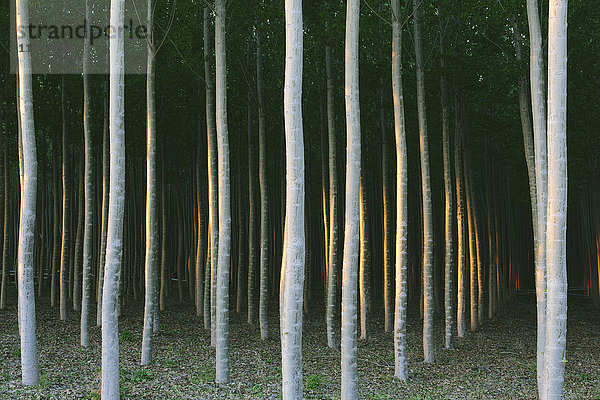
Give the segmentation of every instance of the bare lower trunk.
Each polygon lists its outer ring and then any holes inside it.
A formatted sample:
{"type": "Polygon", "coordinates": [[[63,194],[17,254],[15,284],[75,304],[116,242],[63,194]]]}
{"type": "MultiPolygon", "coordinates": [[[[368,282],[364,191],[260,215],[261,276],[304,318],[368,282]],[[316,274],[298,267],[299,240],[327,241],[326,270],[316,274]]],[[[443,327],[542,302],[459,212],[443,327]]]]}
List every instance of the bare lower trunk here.
{"type": "Polygon", "coordinates": [[[567,114],[567,0],[552,0],[549,2],[548,61],[548,211],[546,259],[547,263],[547,279],[546,340],[544,352],[544,392],[542,398],[546,400],[559,400],[563,398],[564,375],[566,360],[567,306],[566,235],[567,223],[567,136],[566,128],[567,114]]]}
{"type": "Polygon", "coordinates": [[[395,366],[394,377],[400,380],[408,380],[408,365],[406,343],[407,290],[408,286],[407,279],[408,268],[407,241],[407,227],[408,223],[407,202],[407,195],[408,179],[407,170],[406,131],[402,83],[401,44],[402,25],[399,0],[391,0],[392,17],[392,80],[394,115],[394,124],[396,151],[396,196],[397,200],[396,207],[396,261],[394,323],[394,344],[395,366]]]}
{"type": "MultiPolygon", "coordinates": [[[[36,148],[30,54],[26,52],[18,52],[18,109],[22,154],[22,164],[21,201],[17,266],[19,331],[20,338],[22,384],[27,385],[37,385],[40,380],[36,342],[35,323],[35,305],[33,276],[34,266],[33,254],[34,250],[34,232],[36,216],[37,169],[36,148]]],[[[16,0],[16,15],[17,27],[28,26],[28,1],[16,0]]],[[[18,46],[29,48],[29,38],[26,34],[17,38],[18,46]]]]}
{"type": "Polygon", "coordinates": [[[229,278],[231,242],[231,212],[228,127],[227,114],[226,58],[225,29],[226,5],[224,0],[215,0],[215,47],[216,69],[216,116],[218,157],[219,195],[219,237],[217,270],[216,311],[216,383],[226,383],[230,381],[229,366],[229,278]]]}
{"type": "Polygon", "coordinates": [[[284,87],[284,109],[286,152],[286,201],[284,248],[281,276],[280,309],[282,369],[282,392],[284,400],[303,399],[302,367],[302,343],[303,293],[305,262],[305,227],[304,148],[302,114],[302,79],[303,59],[302,0],[285,0],[286,38],[285,82],[284,87]]]}
{"type": "Polygon", "coordinates": [[[434,306],[433,301],[433,230],[430,175],[429,168],[429,156],[425,96],[425,83],[420,26],[420,11],[419,7],[421,3],[417,0],[413,0],[414,14],[414,27],[415,33],[414,40],[416,61],[418,117],[419,121],[419,134],[421,169],[423,224],[423,273],[424,317],[423,334],[424,362],[429,363],[434,362],[433,325],[434,306]]]}
{"type": "Polygon", "coordinates": [[[330,234],[329,259],[326,311],[327,338],[329,348],[337,348],[339,344],[337,330],[337,284],[340,238],[340,234],[338,220],[339,205],[338,190],[337,163],[334,108],[334,94],[333,79],[331,67],[331,48],[326,46],[327,101],[328,131],[329,144],[330,208],[330,234]]]}
{"type": "Polygon", "coordinates": [[[261,35],[257,34],[257,87],[259,110],[259,165],[261,205],[260,261],[259,318],[261,337],[262,341],[268,339],[268,321],[267,317],[268,295],[268,283],[269,249],[270,244],[269,235],[269,208],[266,148],[266,111],[265,106],[262,55],[261,35]]]}
{"type": "MultiPolygon", "coordinates": [[[[102,363],[101,392],[104,399],[120,399],[119,360],[118,309],[119,287],[123,249],[123,231],[125,196],[125,165],[124,98],[124,41],[123,36],[115,35],[110,38],[110,184],[106,258],[104,281],[102,309],[102,363]]],[[[124,20],[124,0],[112,0],[110,16],[111,26],[122,27],[124,20]]]]}

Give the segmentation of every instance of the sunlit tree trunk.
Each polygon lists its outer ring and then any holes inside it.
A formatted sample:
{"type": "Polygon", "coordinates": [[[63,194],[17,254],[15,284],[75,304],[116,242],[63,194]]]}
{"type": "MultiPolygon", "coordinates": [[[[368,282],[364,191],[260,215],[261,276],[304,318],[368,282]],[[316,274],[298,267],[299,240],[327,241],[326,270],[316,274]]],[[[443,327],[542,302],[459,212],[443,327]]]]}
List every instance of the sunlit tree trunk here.
{"type": "Polygon", "coordinates": [[[304,149],[302,111],[303,31],[302,18],[302,0],[285,0],[286,46],[284,95],[284,112],[286,155],[286,183],[284,250],[281,275],[280,312],[282,364],[282,392],[284,400],[303,399],[302,361],[302,340],[303,292],[305,265],[305,202],[304,149]]]}
{"type": "Polygon", "coordinates": [[[466,258],[465,233],[466,219],[463,213],[466,209],[464,188],[465,190],[464,176],[462,172],[463,168],[463,162],[462,115],[463,102],[461,90],[455,87],[455,129],[454,158],[455,171],[457,211],[457,254],[458,277],[457,296],[457,333],[458,337],[464,337],[466,332],[466,284],[465,280],[466,276],[466,258]]]}
{"type": "Polygon", "coordinates": [[[470,308],[470,326],[472,332],[478,330],[477,291],[477,272],[478,266],[476,258],[475,221],[475,201],[473,191],[470,156],[467,137],[464,137],[464,161],[463,168],[465,187],[465,192],[467,219],[466,227],[467,235],[469,260],[469,269],[468,274],[469,278],[470,308]]]}
{"type": "Polygon", "coordinates": [[[101,221],[102,225],[100,239],[100,253],[98,269],[97,300],[97,317],[96,322],[97,326],[102,326],[102,301],[104,280],[104,276],[106,253],[106,247],[108,223],[109,189],[109,159],[110,155],[109,142],[109,95],[107,87],[105,85],[104,119],[103,142],[102,171],[103,176],[102,183],[102,214],[101,221]]]}
{"type": "Polygon", "coordinates": [[[340,236],[338,220],[339,205],[338,190],[337,161],[335,127],[334,98],[334,88],[331,62],[331,47],[327,45],[326,50],[327,102],[327,109],[329,152],[330,201],[329,258],[326,311],[327,339],[329,348],[337,348],[339,344],[338,342],[337,323],[337,275],[339,256],[340,236]]]}
{"type": "Polygon", "coordinates": [[[419,121],[419,136],[421,160],[421,173],[423,212],[423,273],[424,317],[423,334],[424,362],[429,363],[434,362],[433,325],[434,306],[433,301],[433,231],[430,174],[429,169],[429,159],[427,125],[425,97],[425,84],[420,25],[421,3],[417,0],[413,0],[414,14],[414,40],[416,61],[418,117],[419,121]]]}
{"type": "Polygon", "coordinates": [[[206,279],[210,281],[210,302],[210,312],[211,346],[216,347],[216,300],[217,268],[219,237],[218,190],[219,186],[218,179],[218,163],[217,134],[215,124],[215,91],[213,73],[213,46],[210,25],[210,9],[206,7],[204,10],[204,18],[203,22],[204,30],[204,62],[206,89],[206,113],[207,129],[208,151],[208,167],[209,229],[209,250],[210,278],[208,274],[206,279]]]}
{"type": "Polygon", "coordinates": [[[156,118],[154,82],[155,70],[155,53],[153,29],[153,22],[154,0],[148,0],[147,8],[148,49],[146,79],[146,104],[147,108],[146,143],[146,189],[145,242],[145,297],[143,331],[141,358],[141,365],[147,365],[152,363],[152,346],[153,318],[155,314],[156,286],[155,280],[157,273],[159,244],[158,237],[157,199],[156,148],[156,118]]]}
{"type": "Polygon", "coordinates": [[[347,137],[345,215],[342,285],[341,352],[341,398],[347,400],[358,398],[357,343],[357,291],[359,259],[360,211],[361,134],[360,126],[359,79],[358,65],[360,0],[348,0],[346,12],[345,65],[345,96],[347,137]]]}
{"type": "Polygon", "coordinates": [[[542,398],[546,400],[559,400],[563,398],[564,375],[566,360],[567,306],[566,236],[567,222],[567,139],[566,135],[567,109],[567,0],[550,0],[549,5],[548,61],[548,210],[546,259],[547,263],[547,287],[546,342],[544,352],[544,393],[542,398]]]}
{"type": "MultiPolygon", "coordinates": [[[[361,171],[360,196],[360,255],[359,278],[360,312],[360,330],[361,332],[360,339],[365,340],[370,339],[369,317],[370,309],[370,304],[371,264],[371,255],[369,235],[370,231],[369,208],[367,201],[367,193],[365,177],[365,173],[361,171]]],[[[364,163],[360,170],[365,171],[364,163]]]]}
{"type": "Polygon", "coordinates": [[[445,28],[446,20],[442,15],[442,10],[438,8],[439,12],[440,36],[440,62],[441,66],[440,83],[440,92],[442,117],[442,138],[444,171],[445,231],[444,292],[445,334],[444,344],[446,349],[453,349],[453,339],[454,313],[453,308],[454,286],[453,278],[454,272],[454,261],[453,228],[452,224],[453,210],[453,202],[452,179],[450,149],[450,131],[449,110],[447,86],[447,73],[445,53],[445,28]]]}
{"type": "MultiPolygon", "coordinates": [[[[90,59],[89,53],[90,49],[89,42],[85,39],[84,44],[83,66],[84,70],[83,78],[84,82],[84,108],[83,112],[84,118],[84,176],[85,197],[84,208],[84,222],[82,268],[82,290],[81,313],[81,345],[85,347],[90,346],[89,329],[89,323],[92,292],[92,251],[94,208],[94,185],[92,144],[92,132],[90,124],[90,111],[91,93],[90,93],[88,68],[90,59]]],[[[90,12],[90,5],[88,0],[86,0],[86,24],[88,24],[90,12]]]]}
{"type": "Polygon", "coordinates": [[[216,69],[216,118],[218,157],[219,236],[217,270],[216,313],[216,383],[226,383],[230,381],[229,372],[229,279],[231,240],[231,212],[228,129],[227,110],[226,61],[225,27],[226,9],[226,0],[215,0],[215,47],[216,69]]]}
{"type": "Polygon", "coordinates": [[[61,253],[60,276],[59,280],[60,284],[60,301],[59,305],[60,315],[60,320],[66,320],[67,316],[68,284],[68,278],[70,259],[70,224],[69,217],[71,212],[70,207],[70,197],[71,197],[69,184],[70,180],[69,173],[69,151],[67,143],[67,112],[65,78],[63,74],[61,82],[62,127],[62,188],[63,192],[62,197],[63,201],[62,220],[62,236],[61,253]]]}
{"type": "Polygon", "coordinates": [[[267,171],[266,146],[266,113],[264,95],[263,64],[262,57],[262,43],[261,35],[257,34],[257,88],[259,112],[259,165],[261,205],[260,260],[259,317],[261,339],[266,340],[268,337],[268,321],[267,316],[268,294],[268,283],[269,249],[270,244],[269,235],[269,199],[267,171]]]}
{"type": "MultiPolygon", "coordinates": [[[[33,273],[34,269],[34,230],[36,221],[37,162],[34,120],[33,96],[31,70],[31,61],[29,52],[18,52],[18,108],[19,122],[18,129],[21,134],[22,162],[21,200],[17,267],[18,297],[18,312],[20,343],[22,384],[27,385],[37,385],[40,381],[35,331],[36,327],[33,273]]],[[[28,1],[16,0],[16,28],[29,26],[28,9],[28,1]]],[[[25,35],[17,36],[17,45],[23,48],[29,48],[29,37],[25,35]]]]}
{"type": "Polygon", "coordinates": [[[396,208],[396,260],[395,293],[394,344],[395,366],[394,377],[401,380],[408,380],[408,365],[406,344],[407,280],[408,267],[407,242],[407,227],[408,223],[407,202],[407,189],[408,185],[406,139],[406,129],[404,113],[404,105],[402,83],[402,70],[401,57],[402,45],[401,41],[402,25],[400,10],[400,0],[391,0],[392,22],[392,80],[394,115],[394,124],[396,151],[396,197],[397,201],[396,208]]]}
{"type": "Polygon", "coordinates": [[[540,24],[537,0],[527,0],[527,9],[530,37],[530,72],[535,161],[536,202],[537,208],[536,216],[537,220],[535,243],[535,271],[537,310],[537,371],[538,393],[541,399],[544,393],[544,354],[546,326],[546,230],[547,196],[547,172],[546,133],[545,80],[543,71],[544,65],[542,36],[540,24]]]}
{"type": "MultiPolygon", "coordinates": [[[[110,183],[106,259],[104,279],[102,310],[102,361],[101,392],[104,399],[115,400],[120,398],[118,314],[118,303],[119,287],[123,249],[123,229],[125,194],[125,176],[124,87],[124,38],[120,35],[113,35],[109,40],[110,68],[110,183]]],[[[110,25],[116,27],[122,27],[124,22],[124,0],[111,0],[110,25]]]]}

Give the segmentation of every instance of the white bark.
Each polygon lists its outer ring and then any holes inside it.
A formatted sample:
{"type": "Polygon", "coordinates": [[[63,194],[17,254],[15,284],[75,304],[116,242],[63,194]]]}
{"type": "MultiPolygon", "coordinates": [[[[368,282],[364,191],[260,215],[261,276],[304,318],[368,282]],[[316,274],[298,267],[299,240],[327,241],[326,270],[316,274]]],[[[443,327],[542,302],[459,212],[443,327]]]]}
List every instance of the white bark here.
{"type": "Polygon", "coordinates": [[[206,91],[206,115],[207,131],[208,153],[208,187],[209,209],[209,251],[210,279],[208,275],[206,277],[210,282],[210,301],[205,303],[210,306],[210,314],[211,346],[216,346],[216,304],[217,270],[219,235],[218,194],[218,164],[217,133],[215,125],[215,92],[213,74],[213,63],[212,42],[210,24],[210,9],[204,8],[204,60],[206,91]]]}
{"type": "MultiPolygon", "coordinates": [[[[114,400],[119,399],[119,348],[118,325],[118,299],[123,247],[123,227],[125,195],[125,156],[124,107],[124,39],[122,35],[113,35],[110,40],[110,184],[106,260],[104,279],[102,310],[102,364],[101,391],[103,399],[114,400]]],[[[122,27],[124,20],[124,0],[111,0],[110,23],[112,27],[122,27]]]]}
{"type": "Polygon", "coordinates": [[[421,3],[417,0],[413,0],[414,14],[414,40],[416,64],[417,86],[417,99],[420,140],[422,194],[423,224],[423,286],[424,304],[423,334],[424,362],[429,363],[434,362],[433,323],[434,306],[433,301],[433,230],[429,160],[428,141],[425,96],[425,84],[420,26],[421,3]]]}
{"type": "Polygon", "coordinates": [[[282,392],[284,400],[303,399],[302,362],[302,353],[303,290],[305,269],[305,193],[304,154],[302,111],[303,32],[302,17],[302,0],[285,0],[286,48],[284,94],[284,114],[286,149],[286,212],[284,234],[284,252],[281,275],[280,324],[281,328],[282,374],[282,392]]]}
{"type": "Polygon", "coordinates": [[[394,112],[394,126],[396,146],[396,175],[397,179],[396,196],[397,201],[396,218],[396,268],[394,332],[395,378],[402,380],[408,380],[408,368],[406,342],[407,280],[407,222],[408,218],[407,207],[407,188],[408,184],[406,138],[406,129],[404,113],[404,105],[402,85],[402,74],[401,56],[402,46],[401,41],[402,27],[400,17],[400,0],[391,0],[392,16],[392,81],[394,112]]]}
{"type": "Polygon", "coordinates": [[[538,393],[541,398],[544,391],[543,369],[546,325],[546,225],[547,201],[547,175],[546,132],[545,85],[543,71],[542,35],[540,25],[537,0],[527,0],[527,9],[530,37],[530,75],[535,157],[535,174],[537,202],[537,221],[535,250],[535,270],[537,309],[537,370],[538,393]]]}
{"type": "Polygon", "coordinates": [[[345,400],[358,399],[357,347],[357,283],[359,256],[359,243],[360,227],[359,223],[360,195],[361,143],[359,90],[358,51],[360,4],[359,0],[348,0],[346,14],[345,65],[345,90],[347,142],[344,245],[342,278],[341,357],[341,398],[345,400]]]}
{"type": "Polygon", "coordinates": [[[466,271],[465,224],[466,226],[465,209],[465,189],[463,169],[463,147],[461,115],[463,105],[462,94],[458,88],[455,88],[455,129],[454,158],[456,187],[457,248],[457,336],[461,338],[465,336],[466,330],[466,271]]]}
{"type": "Polygon", "coordinates": [[[544,400],[559,400],[563,398],[564,373],[566,360],[567,300],[566,242],[567,217],[567,142],[566,137],[567,101],[567,0],[550,0],[549,5],[548,55],[548,208],[546,260],[547,264],[547,283],[546,340],[544,352],[544,400]]]}
{"type": "MultiPolygon", "coordinates": [[[[84,185],[85,189],[84,222],[82,278],[81,321],[81,345],[85,347],[90,346],[89,329],[90,305],[92,294],[92,283],[91,279],[92,265],[92,250],[93,230],[94,208],[94,187],[92,146],[93,147],[90,123],[90,107],[91,95],[89,85],[88,64],[89,66],[89,43],[86,39],[84,42],[83,77],[84,97],[84,136],[85,156],[84,185]]],[[[86,21],[90,21],[90,8],[89,1],[86,0],[86,21]]]]}
{"type": "Polygon", "coordinates": [[[216,119],[218,155],[219,215],[219,236],[218,247],[217,276],[215,332],[216,338],[216,383],[226,383],[230,381],[229,369],[229,281],[231,234],[231,210],[229,158],[229,148],[227,118],[226,54],[225,31],[226,5],[224,0],[215,0],[215,47],[216,69],[216,119]]]}
{"type": "Polygon", "coordinates": [[[340,236],[338,220],[339,205],[338,192],[337,162],[335,128],[334,93],[333,78],[331,68],[331,47],[326,45],[327,104],[328,136],[329,146],[330,206],[330,238],[328,265],[327,299],[326,310],[327,338],[329,348],[337,348],[339,344],[337,332],[337,275],[339,256],[339,236],[340,236]]]}
{"type": "MultiPolygon", "coordinates": [[[[32,84],[30,52],[18,52],[18,83],[19,105],[18,109],[22,154],[21,206],[20,215],[17,272],[18,294],[18,316],[21,347],[21,363],[22,383],[26,385],[37,385],[40,381],[35,328],[35,298],[33,281],[34,263],[34,236],[36,213],[37,167],[32,84]]],[[[28,1],[16,0],[16,25],[18,29],[29,25],[28,10],[28,1]]],[[[25,48],[29,48],[29,38],[26,34],[17,38],[17,45],[25,48]]]]}
{"type": "Polygon", "coordinates": [[[266,152],[266,113],[264,95],[263,67],[261,38],[260,33],[257,37],[257,87],[259,110],[259,171],[261,203],[260,264],[259,315],[259,320],[261,336],[262,341],[268,339],[268,323],[267,316],[268,294],[268,284],[269,230],[269,224],[268,217],[269,213],[267,167],[266,152]]]}
{"type": "Polygon", "coordinates": [[[158,237],[157,198],[156,150],[157,146],[156,135],[156,122],[154,80],[155,69],[154,71],[155,54],[153,30],[153,22],[154,0],[148,0],[148,15],[147,28],[149,33],[148,38],[148,48],[146,84],[147,125],[146,134],[146,150],[147,154],[146,167],[146,202],[145,231],[146,235],[145,264],[145,299],[141,361],[141,365],[147,365],[152,363],[152,346],[153,318],[155,314],[156,286],[155,279],[157,274],[159,242],[158,237]]]}

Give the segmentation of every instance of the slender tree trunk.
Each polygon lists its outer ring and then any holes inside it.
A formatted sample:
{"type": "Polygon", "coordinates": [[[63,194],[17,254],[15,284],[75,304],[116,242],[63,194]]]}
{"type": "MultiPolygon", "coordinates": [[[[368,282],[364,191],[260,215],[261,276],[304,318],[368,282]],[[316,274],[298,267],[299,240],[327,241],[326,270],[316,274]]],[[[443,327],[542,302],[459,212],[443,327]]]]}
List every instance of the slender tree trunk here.
{"type": "Polygon", "coordinates": [[[548,211],[546,259],[547,263],[547,290],[546,341],[544,355],[544,394],[542,398],[546,400],[559,400],[563,398],[564,375],[566,359],[567,307],[566,231],[567,227],[567,141],[566,132],[567,110],[567,0],[550,0],[549,5],[548,60],[548,211]]]}
{"type": "Polygon", "coordinates": [[[408,222],[407,197],[408,177],[407,172],[406,129],[404,113],[404,102],[403,98],[401,53],[402,45],[401,40],[402,30],[400,8],[400,0],[391,0],[392,22],[392,80],[394,115],[394,125],[396,149],[396,234],[396,260],[394,326],[395,379],[408,380],[408,365],[406,343],[407,290],[408,286],[407,279],[408,268],[407,241],[407,228],[408,222]]]}
{"type": "Polygon", "coordinates": [[[106,250],[108,223],[109,199],[109,185],[110,181],[109,170],[109,159],[110,155],[109,142],[109,98],[108,87],[105,86],[104,120],[103,141],[103,175],[102,184],[103,188],[102,195],[102,225],[100,241],[100,253],[98,269],[97,311],[97,319],[96,323],[98,327],[102,326],[102,303],[106,254],[106,250]]]}
{"type": "Polygon", "coordinates": [[[257,68],[257,89],[259,110],[259,163],[261,210],[260,255],[259,324],[260,322],[261,339],[265,341],[268,337],[268,321],[267,317],[268,295],[268,283],[269,249],[270,244],[269,233],[269,199],[267,171],[266,146],[266,112],[264,94],[263,65],[262,56],[262,41],[260,33],[257,36],[257,56],[256,60],[257,68]]]}
{"type": "MultiPolygon", "coordinates": [[[[519,104],[522,130],[523,134],[525,155],[529,181],[531,208],[533,226],[534,242],[536,241],[537,233],[537,196],[535,166],[535,157],[533,139],[533,131],[531,115],[531,104],[529,100],[528,90],[529,90],[526,71],[523,67],[520,72],[518,84],[519,96],[519,104]]],[[[513,30],[515,47],[517,60],[523,62],[522,36],[515,16],[513,20],[513,30]]]]}
{"type": "Polygon", "coordinates": [[[226,8],[225,0],[215,0],[215,47],[216,69],[216,113],[219,189],[219,233],[216,305],[216,383],[226,383],[230,381],[229,366],[229,285],[230,253],[231,247],[231,212],[228,127],[227,114],[226,58],[225,28],[226,8]]]}
{"type": "MultiPolygon", "coordinates": [[[[22,384],[27,385],[36,385],[40,382],[35,329],[35,299],[33,278],[34,266],[33,254],[34,248],[34,233],[36,213],[37,167],[32,84],[30,52],[18,52],[18,65],[19,123],[22,145],[22,161],[21,202],[17,268],[19,328],[21,348],[21,362],[22,384]]],[[[29,25],[28,10],[28,1],[16,0],[16,20],[18,29],[29,25]]],[[[29,38],[26,34],[17,38],[17,45],[25,48],[29,48],[29,38]]]]}
{"type": "MultiPolygon", "coordinates": [[[[2,143],[4,144],[2,164],[2,173],[0,174],[1,186],[2,186],[0,195],[2,200],[3,224],[3,244],[7,244],[8,226],[7,228],[8,220],[7,215],[8,209],[7,205],[8,201],[8,185],[5,181],[5,176],[7,176],[7,146],[8,144],[7,139],[8,133],[6,128],[2,131],[4,112],[4,108],[0,106],[0,134],[3,133],[2,143]]],[[[7,246],[2,246],[2,277],[0,285],[0,310],[6,309],[6,293],[8,282],[8,277],[7,246]]],[[[0,92],[0,105],[3,102],[2,95],[0,92]]],[[[40,296],[42,292],[38,292],[38,296],[40,296]]]]}
{"type": "Polygon", "coordinates": [[[60,207],[59,203],[60,199],[59,188],[59,151],[58,153],[59,140],[58,131],[54,136],[52,145],[53,161],[53,240],[52,263],[51,279],[50,302],[52,308],[56,305],[57,291],[58,293],[57,282],[57,275],[60,268],[60,245],[61,241],[59,220],[60,216],[60,207]]]}
{"type": "MultiPolygon", "coordinates": [[[[83,76],[84,90],[84,108],[83,112],[84,118],[84,183],[85,190],[84,215],[83,251],[82,262],[82,288],[81,311],[81,346],[86,347],[90,346],[89,327],[90,310],[92,294],[92,250],[94,211],[94,185],[92,144],[92,132],[90,124],[90,106],[91,98],[88,69],[90,58],[89,52],[90,48],[88,41],[84,41],[84,54],[83,64],[84,72],[83,76]]],[[[86,23],[89,27],[90,15],[90,2],[86,0],[86,23]]]]}
{"type": "Polygon", "coordinates": [[[161,236],[161,258],[160,281],[159,304],[159,311],[164,311],[166,308],[166,302],[168,291],[168,283],[170,278],[167,275],[167,268],[168,256],[167,252],[168,248],[167,237],[168,237],[167,214],[168,209],[167,204],[166,164],[165,157],[165,134],[161,134],[161,139],[161,217],[161,223],[162,227],[161,236]]]}
{"type": "Polygon", "coordinates": [[[458,337],[464,337],[466,333],[466,253],[465,237],[466,219],[464,213],[466,210],[465,197],[465,187],[463,170],[463,148],[462,119],[463,105],[462,92],[460,88],[455,87],[455,140],[454,147],[455,161],[454,159],[456,181],[457,221],[457,245],[458,276],[457,299],[457,333],[458,337]]]}
{"type": "Polygon", "coordinates": [[[73,308],[76,312],[80,310],[81,300],[80,290],[81,282],[82,249],[84,220],[84,181],[85,161],[83,155],[80,159],[80,168],[78,201],[77,214],[78,215],[77,222],[77,227],[75,245],[75,252],[73,266],[73,294],[72,298],[73,304],[73,308]]]}
{"type": "Polygon", "coordinates": [[[326,49],[327,100],[328,132],[329,144],[330,208],[330,228],[329,263],[326,312],[327,334],[328,347],[333,348],[338,348],[337,317],[337,282],[339,255],[339,238],[340,234],[338,221],[339,217],[338,179],[337,172],[338,167],[336,145],[334,103],[334,88],[331,62],[331,48],[327,44],[326,49]]]}
{"type": "Polygon", "coordinates": [[[453,278],[454,274],[454,253],[452,220],[453,216],[453,202],[452,179],[450,148],[450,132],[449,109],[447,87],[447,73],[445,53],[445,28],[446,20],[442,15],[442,10],[438,8],[439,12],[440,36],[440,62],[441,66],[440,83],[440,91],[442,114],[442,134],[444,177],[445,223],[445,257],[444,280],[444,299],[445,321],[445,349],[453,349],[453,333],[454,319],[453,308],[454,286],[453,278]]]}
{"type": "Polygon", "coordinates": [[[357,292],[359,259],[360,211],[361,139],[359,89],[359,28],[360,6],[359,0],[348,0],[346,12],[345,65],[345,90],[347,141],[346,173],[345,218],[342,287],[341,375],[341,398],[347,400],[358,398],[357,343],[357,292]]]}
{"type": "Polygon", "coordinates": [[[465,185],[467,219],[466,230],[468,233],[467,238],[468,242],[469,264],[469,269],[468,273],[469,277],[470,309],[470,327],[473,332],[478,329],[477,308],[477,273],[478,265],[476,260],[475,235],[475,213],[474,198],[472,180],[470,157],[470,150],[467,144],[467,140],[465,136],[464,151],[464,158],[463,169],[465,185]]]}
{"type": "Polygon", "coordinates": [[[530,37],[530,74],[535,160],[536,203],[537,209],[536,215],[537,219],[536,235],[535,268],[537,311],[537,371],[538,395],[543,399],[545,382],[543,373],[544,369],[544,356],[546,325],[546,239],[547,183],[546,127],[545,86],[543,71],[544,66],[542,36],[540,25],[537,0],[527,0],[527,9],[530,37]]]}
{"type": "Polygon", "coordinates": [[[215,124],[215,92],[213,74],[213,54],[211,49],[213,48],[210,26],[210,12],[209,8],[204,8],[204,18],[203,22],[204,30],[204,60],[206,91],[206,102],[208,153],[208,174],[209,180],[208,184],[209,202],[209,235],[210,239],[209,252],[210,276],[210,310],[211,346],[216,347],[216,303],[217,269],[219,234],[218,195],[219,191],[218,174],[218,163],[217,134],[215,124]]]}
{"type": "Polygon", "coordinates": [[[431,195],[427,125],[425,97],[425,85],[420,26],[420,8],[421,3],[417,0],[413,0],[414,14],[414,26],[415,34],[414,38],[416,61],[417,87],[417,98],[420,139],[421,169],[423,220],[423,241],[424,245],[423,254],[424,321],[423,330],[424,362],[429,363],[434,362],[433,325],[434,306],[433,301],[433,229],[431,195]]]}
{"type": "Polygon", "coordinates": [[[158,197],[157,190],[157,177],[156,168],[157,160],[155,92],[154,86],[155,68],[155,52],[153,30],[153,22],[154,0],[149,0],[147,6],[148,19],[147,26],[149,32],[148,39],[148,49],[146,83],[146,102],[147,110],[146,143],[146,203],[145,228],[146,232],[145,245],[145,297],[143,331],[141,358],[141,365],[147,365],[152,363],[152,349],[153,317],[156,313],[155,294],[156,285],[155,280],[157,273],[159,244],[158,231],[157,204],[158,197]]]}
{"type": "MultiPolygon", "coordinates": [[[[101,392],[103,397],[110,400],[119,399],[119,346],[118,323],[118,303],[119,287],[123,249],[123,229],[125,194],[125,149],[124,114],[124,40],[122,35],[114,35],[110,40],[109,48],[110,52],[110,184],[106,260],[103,292],[102,313],[102,363],[101,392]]],[[[110,22],[111,26],[122,27],[124,20],[124,0],[111,0],[110,22]]]]}
{"type": "Polygon", "coordinates": [[[63,74],[61,82],[62,125],[62,187],[63,191],[62,230],[61,258],[60,273],[60,320],[66,320],[67,316],[67,301],[68,295],[67,291],[70,251],[70,224],[69,217],[71,212],[70,207],[69,166],[69,152],[67,142],[67,111],[66,96],[65,77],[63,74]]]}
{"type": "MultiPolygon", "coordinates": [[[[253,325],[256,321],[256,302],[255,275],[260,262],[259,257],[260,246],[259,239],[259,228],[260,208],[259,199],[257,191],[259,184],[257,174],[256,148],[255,139],[253,133],[251,113],[251,107],[249,106],[248,111],[248,156],[249,180],[248,184],[249,192],[249,244],[248,275],[248,323],[253,325]]],[[[250,65],[250,56],[248,59],[248,65],[250,65]]],[[[249,97],[249,104],[251,103],[249,97]]]]}
{"type": "Polygon", "coordinates": [[[282,365],[282,391],[284,400],[303,399],[302,362],[303,290],[305,266],[305,201],[304,148],[302,110],[303,32],[302,15],[302,0],[285,0],[286,41],[285,79],[284,88],[284,111],[286,150],[286,209],[284,243],[284,251],[281,275],[280,308],[282,365]]]}
{"type": "MultiPolygon", "coordinates": [[[[204,217],[205,197],[204,185],[205,185],[203,164],[202,159],[203,154],[202,150],[206,145],[202,138],[202,131],[205,123],[199,115],[198,121],[199,126],[198,132],[199,136],[198,140],[196,162],[197,210],[197,226],[195,270],[195,295],[196,315],[203,317],[204,309],[204,292],[205,270],[205,248],[204,246],[206,238],[204,234],[206,222],[204,217]]],[[[201,92],[201,86],[199,86],[199,92],[201,92]]],[[[199,93],[201,97],[203,93],[199,93]]]]}
{"type": "MultiPolygon", "coordinates": [[[[360,339],[365,340],[370,339],[369,316],[371,305],[370,306],[371,290],[370,286],[371,282],[371,246],[369,237],[370,227],[369,206],[367,200],[367,188],[364,186],[367,185],[365,176],[367,172],[362,172],[360,187],[360,261],[359,272],[360,316],[360,330],[361,332],[360,339]]],[[[360,166],[362,171],[366,169],[364,163],[360,166]]]]}

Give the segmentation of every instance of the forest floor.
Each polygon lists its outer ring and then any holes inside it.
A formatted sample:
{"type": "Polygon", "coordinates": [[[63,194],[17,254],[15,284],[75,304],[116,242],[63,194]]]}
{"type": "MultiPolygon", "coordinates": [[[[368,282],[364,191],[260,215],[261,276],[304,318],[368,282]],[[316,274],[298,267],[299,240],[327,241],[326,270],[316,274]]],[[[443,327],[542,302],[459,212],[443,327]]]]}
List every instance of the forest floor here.
{"type": "MultiPolygon", "coordinates": [[[[359,342],[358,357],[360,399],[536,399],[535,345],[536,331],[535,300],[534,295],[520,295],[511,303],[506,311],[484,325],[479,331],[455,340],[455,350],[444,350],[443,345],[443,322],[440,314],[436,316],[436,364],[422,363],[421,323],[416,306],[408,316],[408,356],[410,380],[402,382],[393,379],[393,343],[391,334],[383,332],[383,315],[375,314],[372,323],[372,339],[359,342]]],[[[173,301],[161,316],[161,331],[155,335],[154,364],[143,368],[139,365],[141,345],[143,302],[130,302],[123,308],[120,323],[121,397],[135,399],[262,399],[281,398],[281,356],[278,329],[278,315],[275,308],[270,316],[271,340],[261,341],[257,326],[248,326],[245,316],[231,312],[230,339],[231,384],[215,385],[214,350],[210,345],[210,336],[204,329],[191,304],[179,305],[173,301]]],[[[101,358],[100,330],[94,326],[91,336],[92,346],[86,349],[79,347],[79,320],[73,311],[66,322],[58,321],[58,309],[51,309],[44,298],[36,309],[38,346],[42,383],[37,387],[23,387],[20,383],[20,355],[15,302],[10,303],[9,310],[0,311],[0,399],[59,399],[98,398],[101,358]]],[[[600,312],[581,297],[569,297],[569,306],[565,393],[567,399],[600,399],[600,312]]],[[[304,389],[306,399],[335,399],[340,397],[340,352],[327,348],[322,304],[317,305],[305,319],[303,339],[304,389]]]]}

